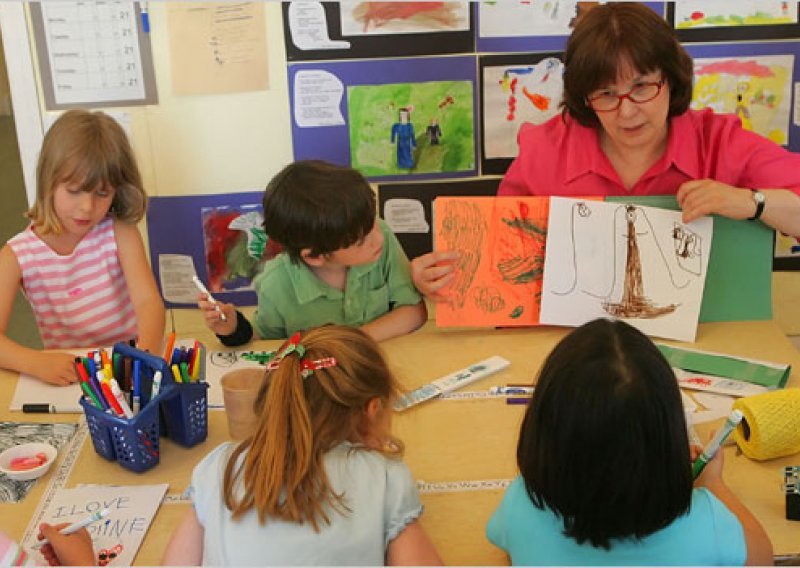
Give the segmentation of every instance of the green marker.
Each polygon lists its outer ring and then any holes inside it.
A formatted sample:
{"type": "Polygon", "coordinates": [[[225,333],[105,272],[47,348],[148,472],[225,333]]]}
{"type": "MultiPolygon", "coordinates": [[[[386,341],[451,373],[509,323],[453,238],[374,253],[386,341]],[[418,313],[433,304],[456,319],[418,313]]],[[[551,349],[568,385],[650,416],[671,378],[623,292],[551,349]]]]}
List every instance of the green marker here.
{"type": "Polygon", "coordinates": [[[701,454],[694,463],[693,468],[693,477],[697,478],[703,470],[706,465],[716,454],[719,449],[727,438],[741,421],[743,417],[741,410],[735,409],[730,414],[721,428],[703,450],[701,454]]]}

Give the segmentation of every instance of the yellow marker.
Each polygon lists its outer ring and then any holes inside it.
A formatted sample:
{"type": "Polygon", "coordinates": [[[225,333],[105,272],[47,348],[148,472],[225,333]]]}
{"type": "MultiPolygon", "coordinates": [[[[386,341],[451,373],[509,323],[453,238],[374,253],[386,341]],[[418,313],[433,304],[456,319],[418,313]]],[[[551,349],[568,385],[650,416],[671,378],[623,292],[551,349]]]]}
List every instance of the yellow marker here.
{"type": "Polygon", "coordinates": [[[172,364],[171,368],[175,382],[179,384],[183,382],[181,376],[181,374],[179,368],[177,364],[172,364]]]}

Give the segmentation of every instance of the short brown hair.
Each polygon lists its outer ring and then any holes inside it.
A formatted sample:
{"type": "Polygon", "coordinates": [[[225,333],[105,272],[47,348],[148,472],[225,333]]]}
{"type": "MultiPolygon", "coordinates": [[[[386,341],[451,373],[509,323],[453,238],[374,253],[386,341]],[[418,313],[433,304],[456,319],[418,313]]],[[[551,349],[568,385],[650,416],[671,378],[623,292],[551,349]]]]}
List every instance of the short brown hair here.
{"type": "Polygon", "coordinates": [[[627,2],[611,2],[591,9],[580,18],[568,41],[565,56],[563,111],[584,126],[600,126],[595,112],[587,106],[587,97],[594,91],[616,80],[621,63],[627,61],[639,72],[644,73],[660,70],[668,83],[670,91],[669,116],[677,116],[687,111],[692,97],[693,73],[693,62],[679,42],[674,31],[663,18],[651,9],[639,3],[627,2]]]}
{"type": "Polygon", "coordinates": [[[300,262],[303,249],[310,249],[311,255],[316,256],[330,253],[351,246],[366,236],[373,228],[376,216],[376,204],[375,195],[366,179],[357,170],[318,160],[296,161],[282,169],[268,184],[263,199],[264,228],[269,238],[282,245],[283,249],[294,262],[300,262]]]}
{"type": "Polygon", "coordinates": [[[65,112],[57,119],[45,135],[37,166],[37,178],[36,201],[27,215],[42,233],[61,233],[62,227],[54,210],[53,197],[56,186],[64,182],[75,182],[80,184],[83,191],[93,191],[99,186],[110,185],[115,191],[110,211],[113,216],[123,222],[134,223],[140,221],[146,212],[147,200],[134,154],[124,130],[116,121],[104,113],[76,109],[65,112]]]}

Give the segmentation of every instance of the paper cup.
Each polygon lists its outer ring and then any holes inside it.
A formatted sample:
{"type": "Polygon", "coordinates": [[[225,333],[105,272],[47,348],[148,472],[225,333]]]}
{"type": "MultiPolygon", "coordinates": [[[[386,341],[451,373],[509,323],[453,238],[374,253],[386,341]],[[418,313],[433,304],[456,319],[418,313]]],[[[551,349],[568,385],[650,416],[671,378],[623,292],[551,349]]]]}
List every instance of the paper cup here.
{"type": "Polygon", "coordinates": [[[253,407],[259,390],[264,381],[265,373],[264,368],[254,368],[250,369],[241,369],[229,372],[221,378],[221,383],[230,436],[235,439],[243,439],[248,437],[254,430],[257,420],[253,407]]]}

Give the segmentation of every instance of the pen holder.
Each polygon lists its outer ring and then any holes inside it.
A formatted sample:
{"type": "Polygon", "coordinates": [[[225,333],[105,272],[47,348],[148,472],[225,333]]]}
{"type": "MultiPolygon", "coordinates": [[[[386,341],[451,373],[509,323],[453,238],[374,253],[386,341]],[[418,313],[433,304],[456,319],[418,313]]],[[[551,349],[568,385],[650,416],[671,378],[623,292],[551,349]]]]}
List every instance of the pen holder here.
{"type": "MultiPolygon", "coordinates": [[[[90,401],[82,396],[80,403],[84,409],[95,451],[106,459],[114,460],[127,469],[137,472],[144,472],[159,463],[159,442],[162,435],[168,437],[180,445],[190,447],[206,440],[208,427],[207,384],[203,382],[187,383],[176,383],[165,360],[121,342],[114,346],[114,353],[141,363],[146,392],[151,392],[153,375],[158,371],[163,375],[159,394],[151,400],[144,398],[140,412],[131,419],[115,416],[97,407],[90,401]]],[[[201,365],[200,380],[205,375],[201,365]]]]}
{"type": "Polygon", "coordinates": [[[165,428],[165,435],[182,446],[191,447],[206,440],[208,430],[208,416],[207,393],[209,386],[206,382],[196,382],[194,383],[172,383],[172,390],[175,394],[161,403],[162,417],[162,423],[165,428]]]}
{"type": "MultiPolygon", "coordinates": [[[[114,416],[96,407],[85,398],[81,398],[80,403],[83,407],[92,441],[96,452],[108,460],[116,460],[122,467],[138,473],[146,471],[159,463],[160,451],[159,439],[160,435],[159,418],[159,395],[136,416],[130,419],[114,416]]],[[[166,391],[164,396],[171,396],[166,391]]]]}

